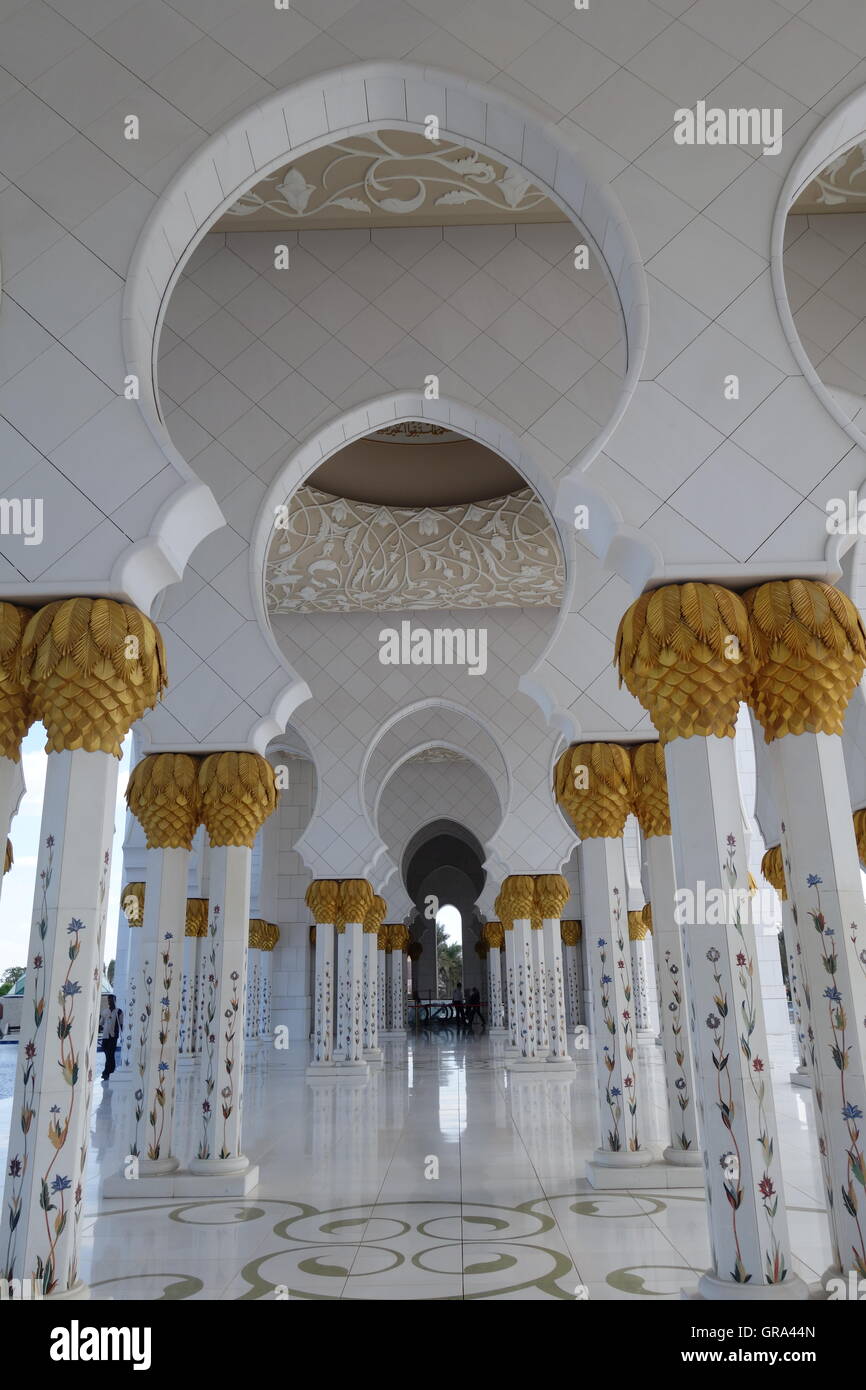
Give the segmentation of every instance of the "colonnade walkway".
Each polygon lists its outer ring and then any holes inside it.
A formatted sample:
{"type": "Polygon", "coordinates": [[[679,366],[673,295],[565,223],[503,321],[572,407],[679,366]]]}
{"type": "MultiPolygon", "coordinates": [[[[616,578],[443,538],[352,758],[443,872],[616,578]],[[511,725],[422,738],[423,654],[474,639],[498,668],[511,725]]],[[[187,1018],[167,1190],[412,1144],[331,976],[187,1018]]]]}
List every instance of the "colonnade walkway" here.
{"type": "MultiPolygon", "coordinates": [[[[312,1084],[304,1077],[310,1048],[300,1044],[284,1052],[262,1045],[247,1057],[244,1092],[244,1147],[261,1168],[260,1186],[247,1198],[140,1200],[131,1179],[128,1200],[100,1198],[101,1180],[122,1169],[128,1087],[96,1081],[83,1218],[81,1274],[96,1299],[220,1298],[415,1299],[675,1299],[711,1265],[703,1190],[695,1187],[623,1192],[591,1190],[582,1173],[598,1144],[596,1079],[590,1051],[578,1051],[576,1073],[569,1077],[522,1076],[504,1068],[501,1039],[445,1032],[385,1042],[386,1064],[361,1085],[344,1078],[312,1084]]],[[[794,1043],[771,1057],[795,1270],[806,1282],[815,1282],[832,1259],[814,1136],[811,1091],[789,1085],[794,1043]]],[[[651,1102],[644,1114],[644,1138],[650,1145],[667,1143],[662,1050],[649,1043],[638,1048],[651,1102]]],[[[178,1073],[178,1156],[184,1163],[195,1149],[198,1095],[192,1070],[178,1073]]],[[[0,1102],[0,1136],[8,1135],[12,1099],[0,1102]]]]}

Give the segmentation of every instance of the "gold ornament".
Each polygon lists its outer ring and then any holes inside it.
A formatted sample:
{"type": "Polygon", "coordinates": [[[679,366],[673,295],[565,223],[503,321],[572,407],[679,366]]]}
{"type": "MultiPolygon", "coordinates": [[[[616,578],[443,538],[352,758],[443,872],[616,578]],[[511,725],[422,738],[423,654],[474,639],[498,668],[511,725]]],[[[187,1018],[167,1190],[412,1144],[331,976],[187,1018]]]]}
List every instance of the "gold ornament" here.
{"type": "Polygon", "coordinates": [[[186,907],[185,936],[195,938],[205,938],[208,934],[208,920],[209,900],[202,898],[187,898],[186,907]]]}
{"type": "Polygon", "coordinates": [[[121,758],[121,742],[134,722],[158,701],[167,683],[164,647],[160,633],[151,620],[133,606],[112,600],[78,597],[51,603],[37,611],[29,620],[22,639],[22,673],[31,698],[34,715],[42,720],[47,732],[46,751],[82,750],[107,752],[121,758]]]}
{"type": "Polygon", "coordinates": [[[32,722],[29,695],[24,682],[22,667],[22,641],[26,627],[33,614],[32,610],[22,608],[12,603],[0,602],[0,755],[16,763],[20,761],[20,748],[22,740],[32,722]]]}
{"type": "Polygon", "coordinates": [[[249,919],[248,932],[248,944],[251,949],[262,949],[262,944],[264,937],[264,929],[268,926],[264,919],[257,918],[255,919],[249,919]]]}
{"type": "Polygon", "coordinates": [[[632,769],[628,751],[618,744],[597,742],[572,745],[557,761],[555,772],[555,797],[571,819],[581,840],[600,837],[617,839],[622,835],[626,819],[631,809],[632,783],[632,769]]]}
{"type": "Polygon", "coordinates": [[[309,929],[309,939],[310,945],[314,947],[316,943],[316,925],[311,925],[309,929]]]}
{"type": "Polygon", "coordinates": [[[756,667],[750,703],[769,743],[788,734],[817,733],[841,734],[847,705],[866,668],[866,634],[857,608],[847,596],[831,585],[813,580],[795,579],[768,582],[746,592],[743,597],[749,614],[755,651],[756,667]]]}
{"type": "Polygon", "coordinates": [[[637,911],[628,911],[628,920],[629,940],[634,941],[643,940],[648,934],[648,928],[643,916],[642,910],[637,911]]]}
{"type": "Polygon", "coordinates": [[[121,892],[121,906],[130,927],[140,927],[143,922],[145,898],[145,882],[129,882],[121,892]]]}
{"type": "Polygon", "coordinates": [[[535,905],[542,919],[559,919],[563,909],[570,896],[570,888],[565,878],[558,874],[545,874],[535,876],[535,905]]]}
{"type": "Polygon", "coordinates": [[[643,919],[649,933],[653,934],[653,920],[651,903],[646,903],[642,911],[643,919]]]}
{"type": "Polygon", "coordinates": [[[340,881],[339,906],[335,922],[338,932],[343,933],[346,925],[351,924],[363,923],[373,905],[374,897],[372,887],[366,879],[348,879],[340,881]]]}
{"type": "Polygon", "coordinates": [[[668,585],[643,595],[632,604],[621,619],[615,642],[615,660],[621,680],[649,713],[663,743],[677,737],[709,736],[733,737],[739,703],[746,698],[754,657],[748,617],[743,601],[735,594],[719,585],[690,582],[668,585]]]}
{"type": "Polygon", "coordinates": [[[198,782],[199,760],[184,753],[163,753],[143,757],[130,774],[126,792],[127,805],[145,830],[147,847],[153,849],[181,848],[189,851],[201,816],[201,799],[198,782]]]}
{"type": "Polygon", "coordinates": [[[474,949],[479,958],[483,960],[487,959],[489,952],[489,946],[482,940],[476,941],[474,949]]]}
{"type": "Polygon", "coordinates": [[[563,944],[571,946],[576,946],[580,940],[582,935],[582,924],[580,920],[574,919],[561,920],[560,925],[561,937],[563,944]]]}
{"type": "Polygon", "coordinates": [[[377,933],[377,950],[390,953],[389,928],[382,926],[377,933]]]}
{"type": "Polygon", "coordinates": [[[633,800],[634,810],[645,838],[671,835],[671,823],[663,745],[657,741],[641,744],[632,749],[633,785],[633,800]]]}
{"type": "Polygon", "coordinates": [[[199,772],[199,783],[202,799],[202,818],[213,847],[231,846],[252,848],[259,829],[275,808],[277,800],[274,769],[268,760],[257,753],[226,751],[210,754],[203,758],[199,772]]]}
{"type": "Polygon", "coordinates": [[[11,839],[7,837],[3,871],[4,875],[10,870],[14,862],[13,847],[11,839]]]}
{"type": "Polygon", "coordinates": [[[531,920],[534,911],[535,889],[534,878],[530,875],[510,875],[504,880],[500,894],[501,906],[499,910],[500,920],[504,917],[510,920],[531,920]]]}
{"type": "Polygon", "coordinates": [[[339,883],[334,880],[313,880],[308,887],[305,894],[305,902],[315,918],[317,923],[328,924],[335,924],[338,913],[339,899],[339,883]]]}
{"type": "Polygon", "coordinates": [[[392,950],[405,950],[409,944],[410,938],[409,929],[402,923],[388,925],[388,928],[390,945],[392,950]]]}
{"type": "Polygon", "coordinates": [[[494,910],[503,927],[503,931],[513,930],[513,920],[508,915],[505,909],[505,905],[501,888],[494,902],[494,910]]]}
{"type": "Polygon", "coordinates": [[[854,830],[858,849],[858,853],[861,863],[866,864],[866,808],[862,808],[854,812],[853,817],[854,830]]]}
{"type": "Polygon", "coordinates": [[[260,949],[266,952],[273,951],[280,940],[280,929],[278,925],[270,922],[265,922],[262,937],[262,943],[260,949]]]}
{"type": "Polygon", "coordinates": [[[385,900],[380,895],[374,895],[372,903],[363,920],[363,928],[365,933],[372,934],[377,934],[382,925],[387,909],[385,900]]]}
{"type": "Polygon", "coordinates": [[[775,890],[783,901],[787,899],[787,892],[783,858],[780,844],[766,850],[761,862],[761,871],[763,876],[775,890]]]}
{"type": "Polygon", "coordinates": [[[751,895],[754,895],[757,891],[757,884],[750,870],[747,874],[748,888],[751,895]]]}
{"type": "Polygon", "coordinates": [[[502,949],[504,945],[504,929],[501,921],[492,921],[486,923],[482,929],[482,936],[488,947],[502,949]]]}

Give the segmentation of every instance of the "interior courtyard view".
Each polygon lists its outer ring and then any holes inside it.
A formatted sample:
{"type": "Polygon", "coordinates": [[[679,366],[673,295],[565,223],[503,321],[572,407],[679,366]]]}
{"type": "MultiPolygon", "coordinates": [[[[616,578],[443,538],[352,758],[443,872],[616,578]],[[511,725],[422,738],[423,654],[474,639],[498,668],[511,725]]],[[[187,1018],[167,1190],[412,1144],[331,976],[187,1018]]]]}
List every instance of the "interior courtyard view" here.
{"type": "Polygon", "coordinates": [[[0,905],[0,1300],[25,1299],[79,1319],[151,1301],[564,1301],[715,1309],[733,1327],[756,1317],[809,1324],[813,1307],[866,1294],[866,4],[835,0],[0,0],[0,847],[8,835],[0,905]]]}

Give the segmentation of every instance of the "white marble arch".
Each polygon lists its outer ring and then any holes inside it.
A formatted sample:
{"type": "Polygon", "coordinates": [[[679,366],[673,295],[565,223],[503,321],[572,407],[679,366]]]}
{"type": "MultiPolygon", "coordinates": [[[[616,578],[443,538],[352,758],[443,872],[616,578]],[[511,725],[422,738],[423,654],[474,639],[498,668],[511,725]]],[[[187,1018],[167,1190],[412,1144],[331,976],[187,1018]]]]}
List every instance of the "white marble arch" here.
{"type": "MultiPolygon", "coordinates": [[[[648,334],[648,295],[638,248],[616,194],[591,175],[563,132],[508,95],[474,81],[412,63],[387,61],[355,64],[310,78],[240,114],[196,152],[175,176],[149,216],[128,269],[123,308],[123,337],[127,370],[140,378],[140,408],[153,434],[168,454],[173,450],[160,408],[156,363],[158,338],[171,295],[187,260],[204,235],[242,192],[286,162],[287,156],[299,156],[342,137],[387,127],[423,133],[427,113],[439,113],[442,134],[524,170],[557,204],[589,242],[611,279],[622,311],[628,361],[620,395],[610,419],[576,459],[572,471],[585,471],[616,427],[639,380],[648,334]]],[[[589,489],[597,504],[600,557],[607,553],[622,523],[621,513],[599,488],[589,489]]],[[[627,552],[638,542],[626,527],[627,552]]]]}

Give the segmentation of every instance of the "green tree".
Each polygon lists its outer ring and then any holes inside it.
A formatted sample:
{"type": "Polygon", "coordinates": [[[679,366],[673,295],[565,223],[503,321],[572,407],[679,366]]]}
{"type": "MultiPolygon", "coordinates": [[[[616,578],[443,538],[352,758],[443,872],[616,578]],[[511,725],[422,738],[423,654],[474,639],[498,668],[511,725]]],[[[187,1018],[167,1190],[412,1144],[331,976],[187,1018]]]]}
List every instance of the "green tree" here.
{"type": "Polygon", "coordinates": [[[8,993],[25,973],[25,967],[16,966],[7,968],[0,976],[0,995],[8,993]]]}
{"type": "Polygon", "coordinates": [[[462,943],[449,940],[443,927],[437,924],[438,991],[440,995],[450,999],[454,987],[458,980],[462,980],[463,968],[462,943]]]}
{"type": "Polygon", "coordinates": [[[115,969],[116,962],[113,958],[108,964],[106,974],[108,980],[110,984],[114,985],[115,969]]]}

